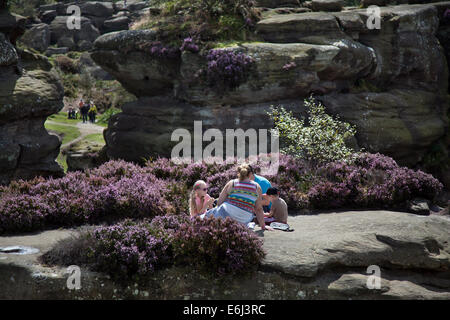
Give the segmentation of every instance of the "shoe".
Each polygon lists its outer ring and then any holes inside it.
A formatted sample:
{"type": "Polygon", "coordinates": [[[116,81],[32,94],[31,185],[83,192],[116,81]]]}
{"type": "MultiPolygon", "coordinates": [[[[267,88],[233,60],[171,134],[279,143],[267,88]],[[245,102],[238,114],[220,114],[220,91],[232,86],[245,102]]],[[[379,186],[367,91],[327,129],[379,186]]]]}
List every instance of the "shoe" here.
{"type": "Polygon", "coordinates": [[[269,225],[274,229],[276,229],[284,231],[289,231],[290,229],[289,225],[287,224],[277,222],[273,222],[269,225]]]}

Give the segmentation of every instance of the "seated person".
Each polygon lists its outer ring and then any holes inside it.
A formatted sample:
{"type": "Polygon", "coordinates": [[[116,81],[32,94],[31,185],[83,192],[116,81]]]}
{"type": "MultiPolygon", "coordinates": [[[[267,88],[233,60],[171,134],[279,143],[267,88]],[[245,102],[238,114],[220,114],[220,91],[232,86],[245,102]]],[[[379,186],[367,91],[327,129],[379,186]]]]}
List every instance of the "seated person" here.
{"type": "Polygon", "coordinates": [[[265,224],[269,224],[272,222],[278,222],[282,223],[287,224],[288,212],[288,208],[286,203],[283,199],[279,197],[279,191],[277,187],[272,187],[267,190],[267,195],[271,202],[271,208],[269,213],[265,213],[265,224]]]}
{"type": "Polygon", "coordinates": [[[250,165],[249,164],[250,172],[250,179],[258,183],[261,188],[263,194],[262,197],[262,201],[261,203],[265,211],[270,211],[271,207],[270,199],[266,193],[269,188],[271,187],[271,183],[265,178],[256,174],[254,168],[250,165]]]}
{"type": "Polygon", "coordinates": [[[190,206],[190,213],[191,217],[196,217],[194,216],[200,215],[204,213],[209,209],[213,209],[213,204],[216,200],[210,196],[207,192],[207,186],[206,182],[202,180],[198,180],[194,185],[191,193],[189,202],[190,206]]]}

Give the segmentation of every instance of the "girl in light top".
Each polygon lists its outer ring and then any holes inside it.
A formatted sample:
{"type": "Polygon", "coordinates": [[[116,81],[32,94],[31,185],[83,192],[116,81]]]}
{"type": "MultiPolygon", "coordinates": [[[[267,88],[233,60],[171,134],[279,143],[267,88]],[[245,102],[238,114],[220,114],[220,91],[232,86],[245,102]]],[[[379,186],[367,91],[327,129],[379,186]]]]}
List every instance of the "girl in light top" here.
{"type": "Polygon", "coordinates": [[[207,190],[207,186],[206,182],[202,180],[198,180],[194,185],[191,193],[189,202],[190,206],[190,212],[191,218],[204,213],[208,210],[212,208],[214,203],[215,199],[208,195],[207,190]]]}

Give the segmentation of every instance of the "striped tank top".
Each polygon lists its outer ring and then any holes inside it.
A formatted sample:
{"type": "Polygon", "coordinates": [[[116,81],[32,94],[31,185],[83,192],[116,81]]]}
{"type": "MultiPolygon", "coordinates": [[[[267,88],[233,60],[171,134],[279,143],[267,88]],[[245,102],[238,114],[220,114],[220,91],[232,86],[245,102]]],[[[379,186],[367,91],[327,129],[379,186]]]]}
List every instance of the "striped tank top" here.
{"type": "Polygon", "coordinates": [[[241,182],[237,179],[233,181],[233,185],[232,189],[225,202],[226,202],[252,214],[255,213],[255,204],[258,197],[257,187],[257,183],[252,181],[248,182],[241,182]]]}

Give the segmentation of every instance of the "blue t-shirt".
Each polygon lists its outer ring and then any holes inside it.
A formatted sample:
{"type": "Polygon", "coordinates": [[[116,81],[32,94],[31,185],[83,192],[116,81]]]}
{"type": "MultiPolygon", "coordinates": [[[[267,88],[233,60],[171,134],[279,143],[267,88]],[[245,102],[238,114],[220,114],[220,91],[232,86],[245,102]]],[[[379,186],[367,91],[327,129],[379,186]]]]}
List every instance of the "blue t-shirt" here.
{"type": "Polygon", "coordinates": [[[255,174],[255,178],[254,181],[258,183],[260,186],[262,190],[262,192],[264,195],[271,186],[271,183],[265,178],[261,176],[259,176],[255,174]]]}
{"type": "MultiPolygon", "coordinates": [[[[271,186],[271,183],[265,178],[261,176],[254,174],[255,179],[253,180],[259,184],[262,190],[262,192],[264,195],[271,186]]],[[[271,202],[268,207],[269,211],[271,207],[271,202]]]]}

